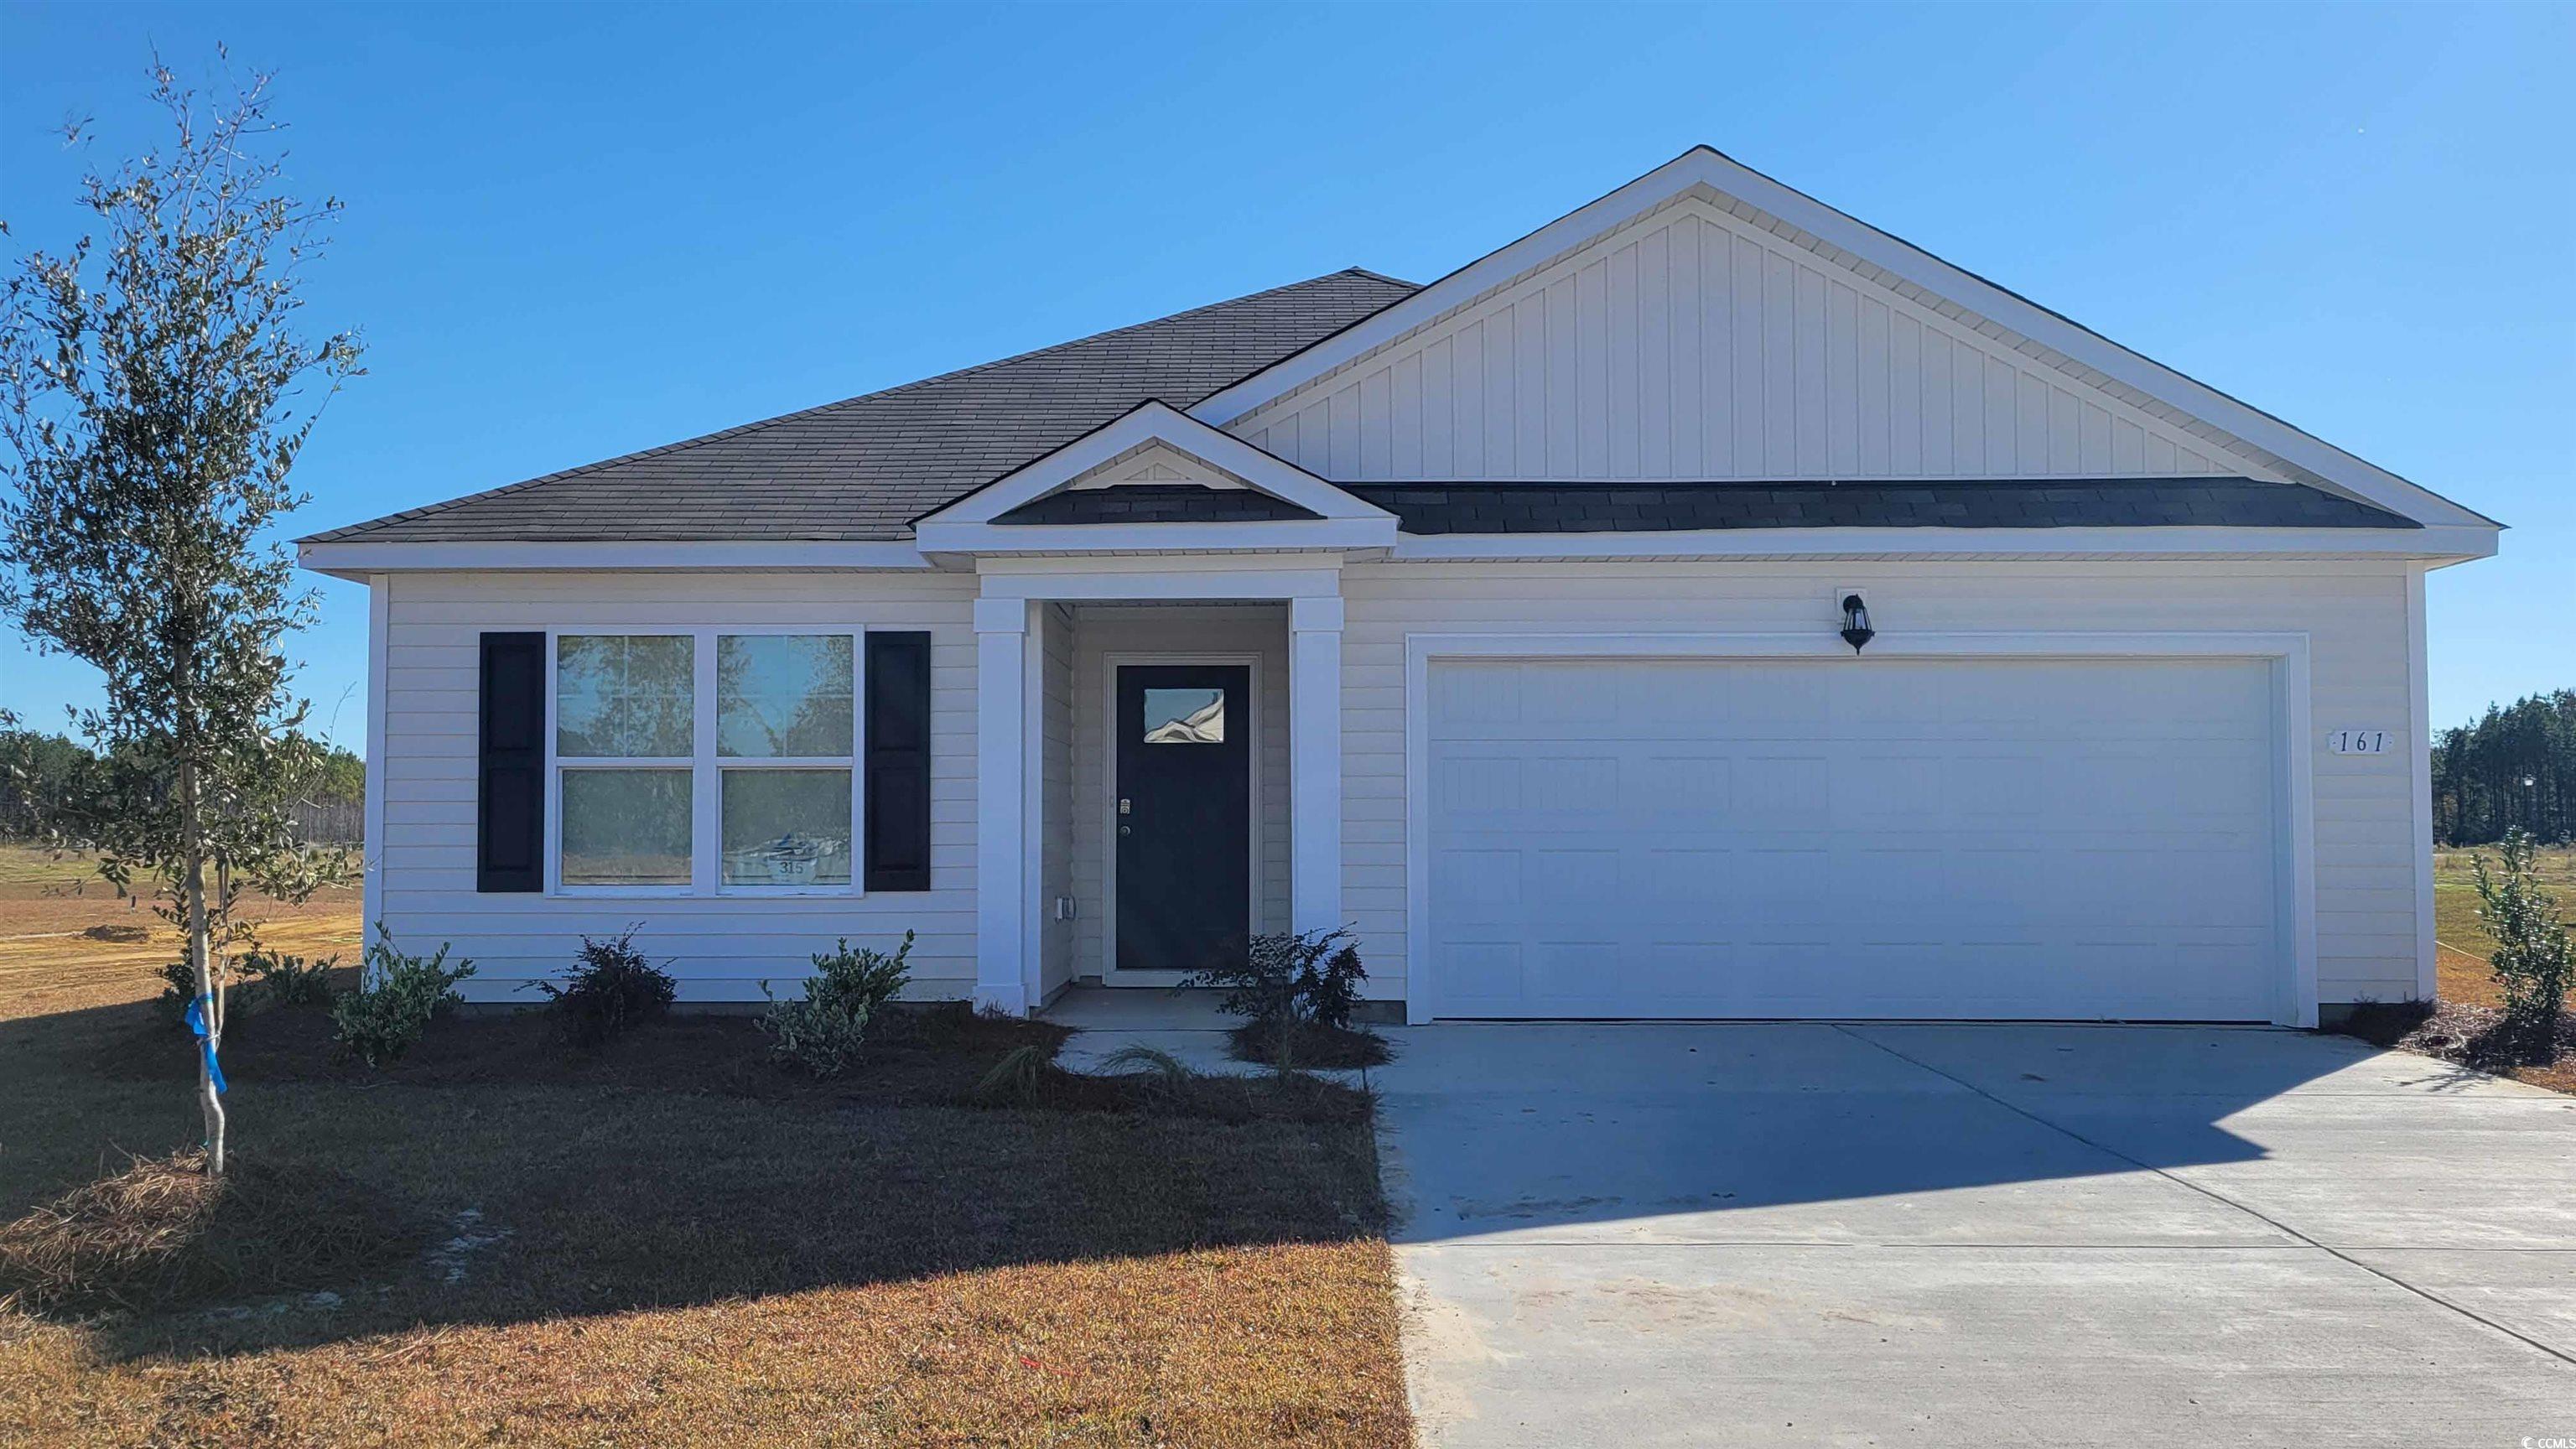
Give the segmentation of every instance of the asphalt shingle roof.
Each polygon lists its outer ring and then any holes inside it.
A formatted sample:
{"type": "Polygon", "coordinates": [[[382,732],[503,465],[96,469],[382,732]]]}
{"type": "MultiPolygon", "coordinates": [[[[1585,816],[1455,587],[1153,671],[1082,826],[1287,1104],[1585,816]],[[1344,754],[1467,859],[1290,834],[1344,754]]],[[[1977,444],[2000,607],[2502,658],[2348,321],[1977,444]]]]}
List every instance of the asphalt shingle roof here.
{"type": "Polygon", "coordinates": [[[1839,527],[2045,528],[2083,526],[2208,526],[2338,528],[2419,528],[2414,520],[2308,486],[2234,477],[2191,477],[1918,482],[1845,481],[1549,484],[1545,483],[1351,484],[1347,491],[1398,516],[1401,531],[1412,534],[1487,534],[1839,527]]]}
{"type": "MultiPolygon", "coordinates": [[[[913,521],[1155,399],[1182,409],[1417,291],[1415,285],[1352,269],[948,374],[319,534],[307,542],[695,541],[894,541],[911,537],[913,521]]],[[[1849,527],[2047,528],[2072,526],[2417,528],[2413,520],[2315,488],[2233,476],[2111,479],[1604,483],[1471,482],[1346,485],[1354,495],[1396,514],[1404,533],[1430,535],[1849,527]]],[[[1311,512],[1257,492],[1135,485],[1052,495],[1004,514],[1000,523],[1123,523],[1314,518],[1311,512]]]]}
{"type": "Polygon", "coordinates": [[[909,539],[913,520],[1113,420],[1150,398],[1185,407],[1418,290],[1413,284],[1351,269],[992,363],[315,535],[306,542],[351,540],[398,542],[781,540],[860,541],[909,539]]]}

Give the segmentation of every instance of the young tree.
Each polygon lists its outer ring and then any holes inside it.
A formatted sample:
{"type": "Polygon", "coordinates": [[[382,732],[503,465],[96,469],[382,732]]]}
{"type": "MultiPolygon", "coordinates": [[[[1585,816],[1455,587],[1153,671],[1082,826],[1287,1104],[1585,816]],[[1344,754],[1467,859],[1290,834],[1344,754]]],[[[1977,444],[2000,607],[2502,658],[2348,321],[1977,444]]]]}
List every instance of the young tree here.
{"type": "Polygon", "coordinates": [[[2571,975],[2576,975],[2576,950],[2553,896],[2538,884],[2532,836],[2518,828],[2505,832],[2494,867],[2482,853],[2470,856],[2479,903],[2479,920],[2498,944],[2490,959],[2492,971],[2504,994],[2507,1030],[2519,1045],[2550,1061],[2571,975]]]}
{"type": "Polygon", "coordinates": [[[269,526],[304,500],[285,481],[324,401],[360,369],[354,333],[309,340],[295,330],[300,266],[320,250],[339,203],[307,204],[283,193],[264,76],[207,103],[156,60],[151,92],[175,130],[168,144],[82,184],[103,239],[25,256],[0,301],[0,427],[15,458],[0,462],[0,610],[43,650],[80,657],[104,675],[105,706],[73,716],[100,754],[101,772],[62,825],[99,852],[101,873],[125,892],[148,880],[185,933],[200,1035],[199,1088],[211,1171],[221,1173],[226,1141],[218,1054],[226,1004],[221,949],[232,938],[235,897],[247,889],[300,901],[346,864],[297,842],[284,807],[318,763],[281,645],[315,610],[269,526]]]}

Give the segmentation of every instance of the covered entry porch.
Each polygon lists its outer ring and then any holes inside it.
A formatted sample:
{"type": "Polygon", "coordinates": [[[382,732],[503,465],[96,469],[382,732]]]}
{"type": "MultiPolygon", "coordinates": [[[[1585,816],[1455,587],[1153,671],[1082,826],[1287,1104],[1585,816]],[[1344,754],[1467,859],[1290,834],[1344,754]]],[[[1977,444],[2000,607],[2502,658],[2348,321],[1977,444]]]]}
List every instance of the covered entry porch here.
{"type": "Polygon", "coordinates": [[[1256,933],[1342,925],[1341,665],[1343,616],[1338,555],[1280,568],[1281,557],[1210,554],[1130,559],[984,559],[974,617],[977,642],[977,1004],[1017,1014],[1034,1011],[1078,982],[1108,987],[1169,987],[1256,933]]]}

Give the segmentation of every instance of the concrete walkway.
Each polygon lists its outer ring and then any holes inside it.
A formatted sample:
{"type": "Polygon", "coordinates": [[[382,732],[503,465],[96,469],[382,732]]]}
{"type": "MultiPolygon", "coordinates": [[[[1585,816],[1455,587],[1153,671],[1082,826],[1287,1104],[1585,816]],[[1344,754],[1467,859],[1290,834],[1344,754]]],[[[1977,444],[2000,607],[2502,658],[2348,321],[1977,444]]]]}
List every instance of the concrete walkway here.
{"type": "Polygon", "coordinates": [[[2576,1100],[2327,1037],[2254,1029],[1805,1025],[1444,1025],[1397,1031],[1399,1060],[1375,1072],[1390,1193],[1396,1200],[1409,1382],[1425,1446],[2272,1444],[2500,1445],[2576,1433],[2576,1100]]]}
{"type": "MultiPolygon", "coordinates": [[[[1130,988],[1072,987],[1039,1013],[1044,1019],[1077,1029],[1055,1058],[1067,1070],[1094,1074],[1122,1070],[1111,1058],[1128,1047],[1145,1047],[1170,1055],[1195,1071],[1216,1075],[1256,1075],[1268,1069],[1261,1065],[1232,1058],[1226,1033],[1240,1022],[1220,1012],[1217,1003],[1225,993],[1211,990],[1165,990],[1130,988]]],[[[1362,1072],[1325,1070],[1314,1075],[1357,1085],[1365,1079],[1362,1072]]]]}

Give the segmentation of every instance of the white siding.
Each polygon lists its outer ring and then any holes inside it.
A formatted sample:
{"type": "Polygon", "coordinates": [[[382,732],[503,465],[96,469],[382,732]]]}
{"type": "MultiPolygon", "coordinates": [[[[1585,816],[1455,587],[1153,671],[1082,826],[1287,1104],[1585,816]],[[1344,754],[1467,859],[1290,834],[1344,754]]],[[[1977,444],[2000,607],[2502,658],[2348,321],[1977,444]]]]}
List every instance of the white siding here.
{"type": "Polygon", "coordinates": [[[1863,589],[1881,632],[2300,632],[2310,636],[2319,1001],[2404,998],[2416,992],[2415,841],[2408,755],[2338,756],[2324,751],[2324,732],[2343,726],[2409,731],[2408,574],[2403,564],[1983,563],[1787,564],[1378,564],[1346,568],[1344,909],[1359,925],[1376,996],[1401,997],[1406,969],[1405,636],[1416,633],[1828,632],[1838,624],[1833,602],[1848,588],[1863,589]]]}
{"type": "MultiPolygon", "coordinates": [[[[974,976],[975,690],[971,576],[821,574],[426,574],[389,579],[383,737],[382,915],[401,945],[425,950],[445,941],[478,963],[474,1000],[532,1001],[519,987],[568,963],[581,938],[640,924],[639,943],[674,962],[687,1000],[758,1000],[757,980],[792,981],[834,936],[884,944],[917,929],[914,997],[966,997],[974,976]],[[475,892],[476,636],[485,630],[705,624],[923,628],[933,631],[933,891],[845,898],[565,898],[475,892]]],[[[2322,750],[2323,733],[2338,727],[2412,729],[2406,566],[2395,563],[1886,563],[1826,564],[1365,564],[1345,570],[1345,911],[1360,924],[1376,995],[1401,997],[1405,972],[1404,650],[1407,633],[1760,632],[1831,629],[1840,592],[1862,587],[1882,631],[2291,631],[2310,635],[2319,1000],[2407,997],[2416,984],[2415,826],[2407,754],[2338,757],[2322,750]]],[[[1067,892],[1080,902],[1080,922],[1044,927],[1047,980],[1100,972],[1108,913],[1102,898],[1106,656],[1110,650],[1240,652],[1261,656],[1261,925],[1280,929],[1289,915],[1288,687],[1284,608],[1194,606],[1045,610],[1034,646],[1044,650],[1046,902],[1067,892]]]]}
{"type": "Polygon", "coordinates": [[[1326,478],[1338,480],[2024,477],[2270,473],[1980,331],[1714,207],[1685,202],[1611,233],[1229,425],[1241,437],[1326,478]]]}
{"type": "Polygon", "coordinates": [[[564,969],[584,935],[614,934],[636,924],[638,945],[656,958],[671,958],[684,1000],[758,1000],[763,977],[785,990],[836,937],[890,947],[907,928],[918,932],[909,997],[928,999],[971,995],[974,976],[975,672],[971,577],[849,574],[487,574],[392,575],[387,632],[383,835],[369,849],[382,852],[384,921],[404,949],[428,950],[445,941],[478,967],[464,989],[471,1000],[534,1003],[524,984],[564,969]],[[734,624],[926,629],[933,633],[933,890],[834,898],[555,897],[537,894],[483,894],[475,891],[478,635],[484,630],[734,624]]]}
{"type": "Polygon", "coordinates": [[[1076,934],[1075,975],[1100,976],[1112,956],[1107,935],[1111,922],[1104,865],[1110,807],[1107,724],[1107,654],[1137,652],[1249,654],[1259,657],[1256,706],[1260,732],[1256,818],[1262,839],[1261,874],[1253,889],[1257,930],[1285,930],[1290,914],[1290,807],[1288,766],[1287,621],[1285,606],[1191,605],[1163,607],[1079,606],[1074,611],[1074,711],[1072,878],[1084,927],[1076,934]]]}

